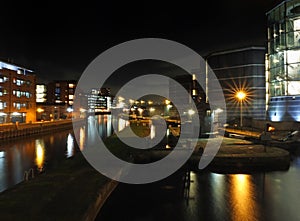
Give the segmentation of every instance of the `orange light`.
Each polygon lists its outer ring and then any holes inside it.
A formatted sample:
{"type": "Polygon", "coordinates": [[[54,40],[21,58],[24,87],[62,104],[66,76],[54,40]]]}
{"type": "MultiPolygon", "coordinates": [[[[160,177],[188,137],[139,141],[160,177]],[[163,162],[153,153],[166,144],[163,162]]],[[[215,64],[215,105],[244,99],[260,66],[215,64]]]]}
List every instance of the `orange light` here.
{"type": "Polygon", "coordinates": [[[275,127],[269,126],[268,129],[269,132],[275,131],[275,127]]]}
{"type": "Polygon", "coordinates": [[[237,98],[241,101],[245,99],[247,95],[244,91],[238,91],[236,94],[236,98],[237,98]]]}

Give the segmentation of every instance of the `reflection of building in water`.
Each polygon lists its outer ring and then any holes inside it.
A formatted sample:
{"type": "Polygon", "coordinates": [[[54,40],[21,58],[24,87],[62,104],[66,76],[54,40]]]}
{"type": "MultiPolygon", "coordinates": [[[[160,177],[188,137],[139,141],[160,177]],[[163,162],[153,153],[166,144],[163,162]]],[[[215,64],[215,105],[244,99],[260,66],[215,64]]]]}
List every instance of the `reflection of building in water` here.
{"type": "Polygon", "coordinates": [[[32,70],[17,66],[13,64],[0,61],[0,123],[21,122],[19,123],[34,121],[36,120],[36,111],[35,94],[35,90],[36,78],[32,70]]]}
{"type": "Polygon", "coordinates": [[[267,63],[267,84],[268,114],[269,121],[300,121],[300,42],[300,0],[292,0],[290,1],[285,1],[274,8],[267,13],[268,27],[268,51],[266,65],[267,63]]]}
{"type": "Polygon", "coordinates": [[[71,157],[75,154],[74,150],[75,152],[74,145],[74,139],[72,135],[70,134],[72,133],[69,133],[67,139],[67,149],[66,154],[67,158],[71,157]]]}
{"type": "Polygon", "coordinates": [[[88,104],[89,112],[94,112],[95,114],[100,113],[107,113],[111,111],[112,100],[112,96],[110,94],[110,89],[108,88],[103,88],[99,89],[92,89],[90,94],[88,96],[88,104]]]}

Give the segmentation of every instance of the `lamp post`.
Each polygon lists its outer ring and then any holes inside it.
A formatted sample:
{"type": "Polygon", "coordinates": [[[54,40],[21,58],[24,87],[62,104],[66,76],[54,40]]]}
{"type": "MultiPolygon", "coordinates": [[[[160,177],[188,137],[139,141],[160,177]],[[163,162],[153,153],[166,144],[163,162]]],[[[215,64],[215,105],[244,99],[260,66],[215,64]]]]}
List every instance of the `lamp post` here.
{"type": "Polygon", "coordinates": [[[245,92],[241,90],[242,91],[237,91],[235,96],[238,100],[240,103],[240,126],[242,129],[243,123],[243,112],[242,114],[243,110],[242,108],[243,104],[242,106],[244,99],[245,101],[246,96],[247,96],[246,92],[245,92]]]}

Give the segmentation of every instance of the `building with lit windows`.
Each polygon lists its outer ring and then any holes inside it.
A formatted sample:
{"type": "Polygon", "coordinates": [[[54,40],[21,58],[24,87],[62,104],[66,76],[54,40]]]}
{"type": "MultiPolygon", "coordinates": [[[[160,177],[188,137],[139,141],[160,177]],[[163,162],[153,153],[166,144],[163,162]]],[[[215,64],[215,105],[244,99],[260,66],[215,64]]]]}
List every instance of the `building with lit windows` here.
{"type": "Polygon", "coordinates": [[[36,117],[36,102],[35,93],[36,77],[33,73],[33,71],[16,65],[0,61],[0,123],[4,123],[17,122],[22,123],[27,122],[31,122],[35,121],[36,117]]]}
{"type": "Polygon", "coordinates": [[[266,12],[268,24],[268,52],[266,58],[266,64],[267,70],[266,74],[267,78],[267,98],[268,102],[267,106],[268,110],[268,120],[275,122],[300,121],[300,0],[287,0],[289,1],[284,1],[268,12],[266,12]]]}
{"type": "Polygon", "coordinates": [[[111,111],[112,102],[112,98],[110,94],[110,89],[108,88],[101,88],[99,89],[92,89],[90,94],[87,95],[88,99],[88,105],[89,109],[88,111],[96,114],[99,113],[107,113],[111,111]]]}
{"type": "Polygon", "coordinates": [[[45,84],[37,84],[36,87],[36,103],[46,103],[47,99],[47,88],[45,84]]]}
{"type": "MultiPolygon", "coordinates": [[[[265,47],[255,46],[251,46],[249,47],[245,47],[228,50],[212,53],[206,57],[206,61],[215,74],[223,90],[226,103],[227,113],[227,122],[231,122],[243,126],[251,126],[253,120],[265,120],[266,116],[266,97],[265,92],[266,88],[265,71],[265,55],[266,51],[265,47]],[[244,125],[241,124],[241,116],[244,122],[244,125]],[[242,97],[238,95],[243,95],[242,97]]],[[[210,92],[215,89],[210,88],[210,92]]]]}
{"type": "Polygon", "coordinates": [[[77,81],[71,80],[69,81],[56,81],[48,83],[47,85],[43,84],[36,84],[36,106],[37,104],[36,117],[37,121],[47,121],[70,118],[72,117],[74,96],[77,81]]]}
{"type": "Polygon", "coordinates": [[[73,80],[68,80],[64,81],[58,81],[50,82],[47,86],[47,101],[48,103],[63,104],[67,104],[68,106],[72,106],[74,101],[74,97],[77,81],[73,80]]]}

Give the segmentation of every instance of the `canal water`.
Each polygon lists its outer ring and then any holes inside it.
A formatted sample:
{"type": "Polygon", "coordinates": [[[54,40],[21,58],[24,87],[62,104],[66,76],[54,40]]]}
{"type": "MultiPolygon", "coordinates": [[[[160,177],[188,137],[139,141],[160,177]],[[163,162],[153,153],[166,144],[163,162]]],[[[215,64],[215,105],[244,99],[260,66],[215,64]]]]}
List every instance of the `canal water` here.
{"type": "MultiPolygon", "coordinates": [[[[54,169],[58,167],[62,161],[71,157],[84,147],[88,131],[88,129],[83,126],[73,130],[67,130],[55,132],[48,134],[38,135],[26,137],[22,137],[14,140],[6,141],[1,141],[0,146],[0,192],[24,180],[24,175],[26,171],[29,172],[32,168],[36,176],[37,175],[45,171],[54,169]],[[78,133],[80,138],[79,146],[78,146],[73,133],[78,133]]],[[[94,118],[89,117],[90,122],[96,123],[99,135],[103,138],[110,136],[113,132],[113,128],[123,129],[127,125],[126,121],[119,119],[112,119],[112,115],[99,115],[94,118]]]]}
{"type": "Polygon", "coordinates": [[[284,220],[295,221],[300,221],[300,155],[296,155],[288,171],[246,174],[220,174],[208,172],[191,172],[190,176],[191,178],[190,185],[181,190],[177,188],[179,182],[169,177],[169,182],[163,181],[151,184],[139,185],[120,184],[106,202],[100,211],[96,220],[111,221],[115,220],[132,221],[187,221],[202,220],[263,221],[280,221],[284,220]]]}
{"type": "MultiPolygon", "coordinates": [[[[246,174],[220,174],[208,172],[191,172],[189,185],[183,188],[179,185],[178,177],[171,177],[159,182],[143,185],[136,185],[120,184],[108,199],[100,211],[96,220],[111,221],[109,220],[151,221],[186,220],[190,221],[197,220],[231,220],[236,221],[249,220],[254,221],[269,220],[276,221],[283,220],[296,221],[300,220],[300,152],[293,155],[289,170],[287,171],[246,174]]],[[[24,172],[33,167],[36,173],[57,168],[62,161],[71,157],[84,147],[88,133],[88,128],[80,127],[75,130],[67,130],[49,134],[29,137],[7,142],[1,142],[0,147],[0,192],[22,181],[24,176],[24,172]],[[75,142],[74,133],[78,133],[80,137],[79,145],[75,142]]],[[[97,129],[101,137],[105,138],[113,133],[112,123],[119,131],[129,123],[120,119],[114,119],[109,115],[100,115],[90,121],[97,125],[97,129]]]]}

